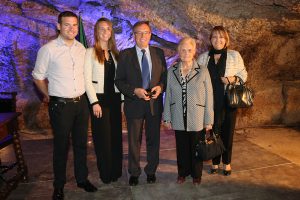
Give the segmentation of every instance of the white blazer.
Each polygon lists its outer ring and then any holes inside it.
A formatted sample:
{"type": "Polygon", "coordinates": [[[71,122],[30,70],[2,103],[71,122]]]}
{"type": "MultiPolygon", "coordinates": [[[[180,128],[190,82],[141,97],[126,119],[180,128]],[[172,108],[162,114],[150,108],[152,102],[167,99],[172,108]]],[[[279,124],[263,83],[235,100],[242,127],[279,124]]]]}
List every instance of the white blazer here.
{"type": "MultiPolygon", "coordinates": [[[[98,99],[96,95],[97,93],[102,94],[103,94],[104,90],[104,63],[100,64],[94,53],[94,48],[88,48],[85,55],[84,71],[85,85],[86,92],[90,103],[91,104],[98,101],[98,99]]],[[[113,54],[112,53],[112,57],[115,64],[116,69],[117,67],[117,63],[115,58],[113,54]]],[[[119,94],[119,91],[115,85],[115,92],[119,94]]]]}
{"type": "MultiPolygon", "coordinates": [[[[247,80],[247,72],[242,58],[239,52],[234,50],[227,50],[227,57],[226,62],[225,77],[230,76],[237,76],[243,80],[245,83],[247,80]]],[[[205,52],[198,57],[197,61],[201,66],[205,66],[207,67],[210,56],[208,55],[209,51],[205,52]]]]}

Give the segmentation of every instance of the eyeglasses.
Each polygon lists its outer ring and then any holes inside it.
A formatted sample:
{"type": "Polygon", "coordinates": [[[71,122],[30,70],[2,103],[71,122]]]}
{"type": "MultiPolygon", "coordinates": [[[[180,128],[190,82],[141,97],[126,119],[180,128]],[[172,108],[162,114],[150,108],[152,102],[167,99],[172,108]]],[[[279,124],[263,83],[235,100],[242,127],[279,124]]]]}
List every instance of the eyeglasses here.
{"type": "Polygon", "coordinates": [[[140,36],[144,35],[148,35],[151,33],[148,31],[143,31],[145,32],[139,31],[138,32],[134,32],[135,35],[140,36]]]}

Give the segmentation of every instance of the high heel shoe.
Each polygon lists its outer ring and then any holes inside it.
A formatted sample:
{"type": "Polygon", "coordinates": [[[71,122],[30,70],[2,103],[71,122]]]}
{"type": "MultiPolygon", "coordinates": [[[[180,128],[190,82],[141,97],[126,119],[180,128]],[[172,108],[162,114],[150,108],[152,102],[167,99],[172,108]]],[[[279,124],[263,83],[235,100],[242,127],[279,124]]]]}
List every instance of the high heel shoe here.
{"type": "Polygon", "coordinates": [[[217,165],[212,165],[210,169],[210,173],[208,174],[217,174],[219,169],[219,166],[217,165]]]}
{"type": "Polygon", "coordinates": [[[218,172],[218,168],[215,169],[211,168],[210,170],[210,174],[217,174],[218,172]]]}
{"type": "Polygon", "coordinates": [[[223,175],[226,176],[230,176],[231,174],[231,170],[223,170],[223,175]]]}
{"type": "Polygon", "coordinates": [[[231,168],[230,164],[224,164],[223,169],[223,174],[224,176],[228,176],[231,175],[231,168]]]}

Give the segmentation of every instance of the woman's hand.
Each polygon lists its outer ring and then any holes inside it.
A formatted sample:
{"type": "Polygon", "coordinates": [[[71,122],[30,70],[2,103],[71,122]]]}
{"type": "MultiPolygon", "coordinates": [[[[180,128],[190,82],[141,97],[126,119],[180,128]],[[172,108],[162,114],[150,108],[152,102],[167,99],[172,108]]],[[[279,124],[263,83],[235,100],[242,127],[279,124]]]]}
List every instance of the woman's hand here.
{"type": "Polygon", "coordinates": [[[100,105],[98,104],[94,104],[96,105],[93,105],[92,109],[93,107],[93,113],[95,117],[100,118],[102,117],[102,110],[100,105]]]}
{"type": "Polygon", "coordinates": [[[208,131],[212,129],[212,125],[206,125],[205,127],[206,131],[208,131]]]}
{"type": "Polygon", "coordinates": [[[172,126],[170,122],[164,122],[164,126],[168,129],[172,129],[172,126]]]}
{"type": "Polygon", "coordinates": [[[230,84],[235,83],[236,79],[236,77],[234,76],[228,76],[226,77],[221,77],[222,82],[225,84],[230,84]]]}
{"type": "Polygon", "coordinates": [[[124,113],[124,102],[122,102],[121,105],[121,112],[124,113]]]}

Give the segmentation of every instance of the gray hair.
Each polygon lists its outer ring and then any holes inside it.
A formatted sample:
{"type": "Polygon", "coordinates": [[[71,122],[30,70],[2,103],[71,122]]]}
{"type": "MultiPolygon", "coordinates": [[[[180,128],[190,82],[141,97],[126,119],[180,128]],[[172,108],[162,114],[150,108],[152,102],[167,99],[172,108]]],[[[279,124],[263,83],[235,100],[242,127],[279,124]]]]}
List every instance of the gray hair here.
{"type": "Polygon", "coordinates": [[[196,51],[196,40],[194,38],[190,37],[186,37],[182,38],[178,44],[177,51],[179,51],[181,47],[184,43],[188,43],[191,44],[195,51],[196,51]]]}

